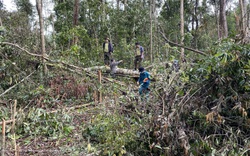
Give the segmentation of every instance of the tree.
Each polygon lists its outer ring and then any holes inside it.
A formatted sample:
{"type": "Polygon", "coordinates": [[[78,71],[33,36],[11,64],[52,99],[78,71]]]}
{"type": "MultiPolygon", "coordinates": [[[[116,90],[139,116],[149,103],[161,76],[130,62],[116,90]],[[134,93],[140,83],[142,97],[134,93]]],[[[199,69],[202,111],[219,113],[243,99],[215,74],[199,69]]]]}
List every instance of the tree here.
{"type": "Polygon", "coordinates": [[[246,1],[244,0],[239,0],[240,12],[241,12],[240,16],[241,14],[240,27],[241,29],[240,33],[241,31],[241,36],[243,40],[243,42],[250,42],[249,38],[248,40],[247,38],[249,34],[248,35],[249,31],[248,24],[247,24],[249,20],[248,21],[247,5],[246,1]]]}
{"type": "Polygon", "coordinates": [[[150,0],[150,61],[153,62],[153,22],[154,10],[155,0],[150,0]]]}
{"type": "Polygon", "coordinates": [[[226,12],[226,0],[220,0],[220,7],[219,22],[219,39],[227,38],[228,36],[228,29],[227,25],[226,12]]]}
{"type": "Polygon", "coordinates": [[[41,53],[43,57],[42,61],[44,69],[44,73],[46,76],[47,72],[47,67],[45,63],[46,52],[45,49],[45,44],[44,29],[44,25],[43,16],[42,7],[43,5],[42,0],[36,0],[36,6],[39,18],[40,31],[41,47],[41,53]]]}
{"type": "MultiPolygon", "coordinates": [[[[79,0],[75,0],[74,9],[74,13],[73,18],[74,16],[73,21],[73,27],[76,27],[78,24],[79,8],[79,0]]],[[[73,43],[72,41],[73,46],[75,44],[77,44],[78,38],[79,37],[75,36],[73,38],[73,43]]]]}
{"type": "Polygon", "coordinates": [[[3,4],[2,0],[0,0],[0,11],[3,7],[3,4]]]}
{"type": "MultiPolygon", "coordinates": [[[[180,18],[181,16],[180,20],[181,18],[180,25],[180,31],[181,39],[180,44],[183,45],[184,43],[184,0],[180,0],[180,18]]],[[[185,59],[184,52],[184,48],[181,48],[181,60],[185,61],[183,60],[185,59]]]]}

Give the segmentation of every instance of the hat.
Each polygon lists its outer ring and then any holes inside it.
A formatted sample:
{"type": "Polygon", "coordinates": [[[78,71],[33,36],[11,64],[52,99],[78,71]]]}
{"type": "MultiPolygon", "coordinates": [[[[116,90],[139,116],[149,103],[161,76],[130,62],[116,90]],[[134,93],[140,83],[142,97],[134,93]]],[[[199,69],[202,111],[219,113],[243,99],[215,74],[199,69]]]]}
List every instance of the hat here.
{"type": "Polygon", "coordinates": [[[107,37],[106,36],[105,40],[109,40],[109,41],[111,40],[107,37]]]}
{"type": "Polygon", "coordinates": [[[138,42],[136,42],[135,45],[140,45],[140,43],[138,42]]]}
{"type": "Polygon", "coordinates": [[[139,72],[143,72],[144,70],[143,66],[142,68],[141,66],[139,69],[139,72]]]}

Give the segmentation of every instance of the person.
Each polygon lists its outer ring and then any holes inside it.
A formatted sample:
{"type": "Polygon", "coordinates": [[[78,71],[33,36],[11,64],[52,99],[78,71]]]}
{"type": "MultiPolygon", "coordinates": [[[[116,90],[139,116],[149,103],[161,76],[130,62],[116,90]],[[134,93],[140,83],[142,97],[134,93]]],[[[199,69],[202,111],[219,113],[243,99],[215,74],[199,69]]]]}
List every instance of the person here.
{"type": "Polygon", "coordinates": [[[135,44],[135,55],[134,66],[134,70],[135,70],[139,69],[137,68],[141,66],[141,62],[144,57],[144,48],[139,44],[141,43],[137,42],[135,44]]]}
{"type": "Polygon", "coordinates": [[[146,71],[145,70],[143,67],[140,67],[139,70],[140,73],[139,78],[137,82],[137,84],[141,85],[139,87],[139,94],[141,97],[143,101],[144,94],[148,100],[148,96],[150,91],[149,87],[150,83],[150,74],[146,71]]]}
{"type": "Polygon", "coordinates": [[[178,72],[180,68],[179,65],[179,61],[178,60],[174,60],[172,63],[172,70],[176,72],[178,72]]]}
{"type": "Polygon", "coordinates": [[[113,47],[111,43],[110,44],[110,39],[107,37],[106,37],[104,42],[103,45],[104,59],[104,64],[108,66],[110,63],[111,58],[111,54],[113,51],[113,47]]]}
{"type": "Polygon", "coordinates": [[[115,72],[116,74],[117,67],[119,63],[123,62],[123,60],[117,61],[117,62],[113,59],[111,59],[110,68],[111,71],[110,74],[114,79],[115,76],[115,72]]]}

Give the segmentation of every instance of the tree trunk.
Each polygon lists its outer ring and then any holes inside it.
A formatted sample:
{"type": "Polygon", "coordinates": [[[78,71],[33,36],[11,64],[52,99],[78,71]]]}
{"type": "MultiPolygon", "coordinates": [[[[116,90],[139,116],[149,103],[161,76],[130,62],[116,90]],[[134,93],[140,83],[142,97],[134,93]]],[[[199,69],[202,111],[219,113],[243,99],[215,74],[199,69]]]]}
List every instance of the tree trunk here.
{"type": "Polygon", "coordinates": [[[240,19],[238,15],[237,15],[235,11],[234,12],[235,21],[236,29],[237,33],[241,32],[240,29],[241,29],[240,26],[240,19]]]}
{"type": "Polygon", "coordinates": [[[54,15],[52,15],[52,20],[51,18],[52,25],[51,23],[52,27],[52,32],[53,44],[53,48],[56,49],[57,47],[55,40],[56,34],[55,30],[55,26],[54,15]]]}
{"type": "Polygon", "coordinates": [[[220,35],[220,29],[219,18],[219,14],[216,2],[214,7],[215,11],[215,14],[217,27],[217,31],[218,39],[221,37],[219,37],[220,35]]]}
{"type": "MultiPolygon", "coordinates": [[[[116,73],[116,74],[120,74],[134,76],[139,76],[139,72],[137,71],[132,70],[128,69],[121,68],[117,68],[116,73]]],[[[83,69],[83,70],[88,72],[92,71],[96,71],[100,70],[103,71],[110,72],[110,67],[106,66],[92,66],[94,67],[84,68],[83,69]]]]}
{"type": "MultiPolygon", "coordinates": [[[[199,0],[196,0],[195,3],[195,22],[196,26],[195,24],[194,40],[194,47],[197,48],[198,48],[197,42],[198,34],[197,36],[199,25],[198,14],[198,10],[197,12],[199,4],[199,0]]],[[[204,7],[206,6],[201,6],[204,7]]],[[[203,22],[202,20],[201,23],[203,22]]]]}
{"type": "MultiPolygon", "coordinates": [[[[181,0],[180,3],[180,17],[181,19],[180,23],[181,31],[180,29],[181,39],[180,44],[183,45],[184,45],[184,0],[181,0]]],[[[181,60],[184,61],[185,59],[184,52],[184,48],[181,48],[181,60]]]]}
{"type": "Polygon", "coordinates": [[[153,5],[154,4],[152,4],[154,0],[150,0],[150,60],[152,64],[153,60],[153,53],[152,55],[153,51],[152,53],[153,49],[153,7],[152,9],[153,5]]]}
{"type": "Polygon", "coordinates": [[[36,0],[36,6],[39,18],[40,30],[41,47],[42,50],[41,53],[43,57],[42,61],[43,65],[44,68],[43,68],[45,76],[47,73],[47,67],[45,63],[45,59],[44,58],[46,57],[45,44],[44,29],[43,13],[42,12],[42,0],[36,0]]]}
{"type": "MultiPolygon", "coordinates": [[[[73,21],[73,27],[76,27],[78,25],[78,21],[79,7],[79,0],[75,0],[74,9],[74,13],[73,18],[74,16],[73,21]]],[[[75,36],[74,35],[72,45],[77,44],[78,40],[78,38],[79,37],[75,36]]]]}
{"type": "Polygon", "coordinates": [[[220,0],[220,8],[219,23],[219,39],[227,38],[228,36],[228,29],[227,25],[226,12],[226,0],[220,0]]]}
{"type": "Polygon", "coordinates": [[[243,43],[249,43],[249,39],[247,39],[249,31],[247,24],[248,19],[247,14],[247,5],[245,0],[239,0],[240,9],[241,13],[241,19],[240,23],[241,29],[241,35],[243,43]]]}
{"type": "Polygon", "coordinates": [[[127,1],[128,0],[124,0],[124,11],[126,11],[127,1]]]}
{"type": "Polygon", "coordinates": [[[117,9],[119,12],[120,8],[120,0],[117,0],[117,9]]]}

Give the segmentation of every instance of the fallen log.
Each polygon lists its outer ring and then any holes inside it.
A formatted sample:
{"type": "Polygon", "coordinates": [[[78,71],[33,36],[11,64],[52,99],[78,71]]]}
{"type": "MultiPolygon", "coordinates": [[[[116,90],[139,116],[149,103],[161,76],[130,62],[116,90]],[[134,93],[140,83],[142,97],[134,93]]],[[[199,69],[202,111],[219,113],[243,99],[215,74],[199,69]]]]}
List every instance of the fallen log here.
{"type": "MultiPolygon", "coordinates": [[[[121,68],[117,68],[116,72],[116,76],[128,76],[132,78],[136,81],[138,80],[140,74],[139,71],[131,70],[132,69],[121,68]]],[[[82,68],[83,71],[90,72],[101,70],[103,72],[110,73],[110,67],[108,66],[95,66],[87,68],[82,68]]],[[[152,81],[156,81],[156,79],[154,78],[156,78],[153,74],[149,72],[151,75],[152,81]]]]}
{"type": "MultiPolygon", "coordinates": [[[[116,73],[117,74],[122,74],[126,75],[135,76],[139,77],[139,73],[140,72],[129,69],[121,68],[117,68],[116,73]]],[[[87,68],[83,68],[81,69],[88,72],[93,71],[99,71],[97,70],[105,71],[109,73],[110,71],[110,67],[108,66],[94,66],[92,67],[87,68]]]]}

